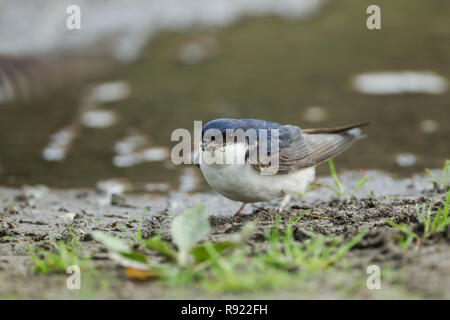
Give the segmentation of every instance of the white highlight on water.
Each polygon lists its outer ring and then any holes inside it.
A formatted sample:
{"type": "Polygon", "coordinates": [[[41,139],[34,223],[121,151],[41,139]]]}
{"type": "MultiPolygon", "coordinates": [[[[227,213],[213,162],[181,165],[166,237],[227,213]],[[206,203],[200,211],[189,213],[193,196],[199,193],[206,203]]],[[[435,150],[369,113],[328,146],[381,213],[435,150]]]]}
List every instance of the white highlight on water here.
{"type": "Polygon", "coordinates": [[[144,135],[137,132],[135,132],[115,143],[114,149],[117,154],[114,156],[113,161],[114,166],[119,167],[131,167],[142,163],[149,162],[165,161],[170,155],[168,147],[149,146],[151,145],[149,138],[144,135]]]}
{"type": "Polygon", "coordinates": [[[423,120],[420,124],[420,128],[422,132],[426,134],[430,134],[434,133],[439,129],[439,125],[435,120],[427,119],[428,120],[423,120]]]}
{"type": "Polygon", "coordinates": [[[403,154],[398,154],[395,159],[398,166],[404,167],[408,167],[414,165],[416,162],[416,158],[413,154],[409,153],[401,153],[403,154]]]}
{"type": "Polygon", "coordinates": [[[306,109],[303,116],[305,121],[317,123],[323,121],[327,118],[328,114],[326,110],[322,107],[318,106],[311,106],[307,108],[306,109]]]}
{"type": "Polygon", "coordinates": [[[118,101],[126,99],[130,94],[131,91],[130,86],[127,82],[123,81],[117,81],[115,82],[110,82],[101,84],[95,87],[92,91],[92,97],[99,103],[109,103],[118,101]]]}
{"type": "Polygon", "coordinates": [[[62,129],[54,134],[50,136],[50,141],[47,147],[43,150],[42,155],[43,158],[48,161],[59,161],[64,160],[69,147],[71,143],[75,136],[75,131],[71,127],[67,127],[62,129]]]}
{"type": "Polygon", "coordinates": [[[446,92],[448,86],[447,81],[445,78],[431,71],[404,71],[400,72],[383,72],[367,73],[356,76],[353,80],[353,84],[356,90],[362,93],[368,94],[379,95],[414,93],[437,94],[441,94],[446,92]]]}
{"type": "Polygon", "coordinates": [[[81,120],[83,125],[90,128],[106,128],[111,126],[116,123],[117,119],[117,117],[115,113],[111,111],[107,110],[91,110],[93,111],[88,111],[84,113],[83,112],[82,118],[81,120]]]}

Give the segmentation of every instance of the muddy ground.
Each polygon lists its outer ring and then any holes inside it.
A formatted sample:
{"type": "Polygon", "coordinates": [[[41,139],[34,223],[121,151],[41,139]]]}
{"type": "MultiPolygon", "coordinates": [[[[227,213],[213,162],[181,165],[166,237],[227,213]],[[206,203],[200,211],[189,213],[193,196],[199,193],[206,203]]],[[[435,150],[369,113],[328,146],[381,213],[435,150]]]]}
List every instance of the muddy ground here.
{"type": "MultiPolygon", "coordinates": [[[[0,256],[0,298],[65,298],[131,298],[135,299],[184,298],[282,298],[286,299],[315,298],[325,299],[330,298],[450,298],[450,229],[434,238],[403,252],[398,245],[399,232],[387,226],[385,220],[414,225],[415,230],[420,233],[420,226],[416,219],[415,207],[434,199],[445,198],[446,191],[433,186],[425,175],[418,175],[408,179],[396,180],[381,172],[364,172],[372,178],[355,196],[346,200],[339,199],[328,189],[322,188],[310,192],[301,199],[293,200],[282,214],[282,228],[292,219],[311,209],[299,222],[295,230],[295,239],[301,240],[309,236],[309,229],[324,235],[343,235],[349,239],[365,228],[369,228],[369,233],[349,254],[353,266],[346,272],[332,270],[288,290],[269,290],[228,294],[207,292],[200,288],[168,287],[157,281],[138,282],[127,279],[122,268],[109,259],[102,246],[91,239],[90,232],[98,230],[121,237],[126,236],[120,226],[124,225],[133,235],[141,227],[145,238],[162,232],[163,238],[170,240],[168,229],[171,220],[163,217],[177,215],[186,208],[201,203],[208,208],[212,230],[208,240],[220,241],[229,234],[238,231],[245,222],[252,221],[257,225],[257,230],[249,243],[263,241],[265,231],[274,225],[276,202],[248,205],[240,217],[231,217],[239,205],[212,192],[193,194],[173,192],[167,195],[150,194],[113,196],[93,190],[57,190],[44,187],[0,188],[0,256]],[[93,261],[100,271],[96,276],[87,275],[81,291],[65,289],[66,274],[46,275],[38,275],[33,272],[33,264],[27,253],[27,247],[32,246],[48,247],[49,240],[56,235],[67,235],[70,224],[74,227],[82,242],[83,247],[93,255],[93,261]],[[378,264],[382,271],[381,290],[368,290],[365,285],[367,265],[378,264]],[[148,208],[148,213],[133,219],[148,208]]],[[[361,173],[351,172],[342,176],[343,185],[351,191],[361,177],[361,173]]],[[[333,184],[330,177],[318,179],[320,183],[333,184]]],[[[443,206],[443,200],[435,201],[434,210],[443,206]]]]}

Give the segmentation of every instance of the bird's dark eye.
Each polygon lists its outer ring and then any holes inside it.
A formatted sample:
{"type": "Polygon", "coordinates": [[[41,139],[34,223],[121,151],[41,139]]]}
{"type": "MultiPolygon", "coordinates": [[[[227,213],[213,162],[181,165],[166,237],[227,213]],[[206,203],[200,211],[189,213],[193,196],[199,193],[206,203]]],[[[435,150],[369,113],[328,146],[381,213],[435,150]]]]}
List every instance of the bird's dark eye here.
{"type": "Polygon", "coordinates": [[[211,139],[211,141],[215,141],[215,136],[212,136],[211,139]]]}

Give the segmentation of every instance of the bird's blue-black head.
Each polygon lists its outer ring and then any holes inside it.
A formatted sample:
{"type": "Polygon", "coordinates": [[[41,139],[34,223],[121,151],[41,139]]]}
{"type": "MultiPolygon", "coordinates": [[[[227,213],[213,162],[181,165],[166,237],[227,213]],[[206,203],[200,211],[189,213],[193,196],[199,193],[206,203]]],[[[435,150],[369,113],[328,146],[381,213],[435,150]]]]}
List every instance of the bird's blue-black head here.
{"type": "MultiPolygon", "coordinates": [[[[202,128],[202,141],[205,142],[213,141],[216,134],[220,132],[222,135],[222,140],[224,144],[227,137],[227,130],[242,130],[245,132],[250,129],[255,131],[256,139],[260,142],[261,129],[266,131],[267,142],[268,150],[270,150],[272,130],[278,130],[279,138],[279,147],[281,148],[288,147],[292,141],[292,137],[290,135],[290,131],[284,126],[278,123],[270,121],[254,119],[239,119],[219,118],[221,119],[216,119],[209,122],[202,128]]],[[[245,141],[249,142],[247,136],[245,141]]]]}

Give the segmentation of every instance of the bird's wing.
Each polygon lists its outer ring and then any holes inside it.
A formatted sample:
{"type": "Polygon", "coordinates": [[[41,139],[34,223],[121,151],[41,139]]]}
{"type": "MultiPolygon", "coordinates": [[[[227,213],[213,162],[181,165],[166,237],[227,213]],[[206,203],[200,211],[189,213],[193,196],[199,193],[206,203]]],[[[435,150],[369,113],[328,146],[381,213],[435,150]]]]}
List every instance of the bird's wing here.
{"type": "MultiPolygon", "coordinates": [[[[368,123],[358,123],[350,125],[333,128],[315,129],[306,129],[302,131],[299,127],[287,125],[280,132],[280,144],[279,161],[277,174],[286,174],[291,173],[303,168],[314,166],[331,158],[344,151],[357,140],[363,137],[360,128],[368,123]]],[[[265,167],[261,164],[253,166],[260,171],[265,167]]]]}

